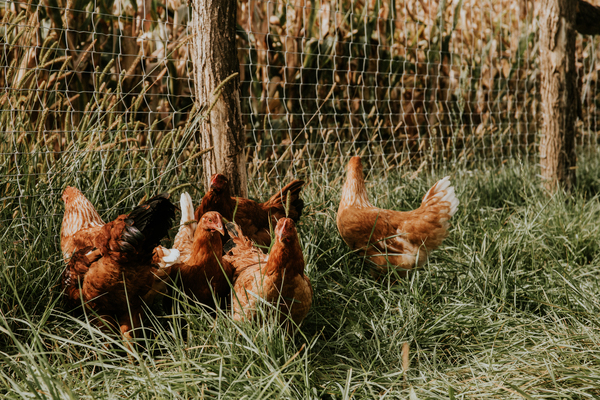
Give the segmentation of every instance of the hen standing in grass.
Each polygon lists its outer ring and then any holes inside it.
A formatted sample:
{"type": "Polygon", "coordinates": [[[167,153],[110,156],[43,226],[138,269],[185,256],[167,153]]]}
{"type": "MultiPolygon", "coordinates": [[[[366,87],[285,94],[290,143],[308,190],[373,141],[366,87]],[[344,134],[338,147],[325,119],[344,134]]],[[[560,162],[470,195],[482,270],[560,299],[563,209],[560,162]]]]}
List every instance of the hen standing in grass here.
{"type": "MultiPolygon", "coordinates": [[[[208,212],[201,217],[193,236],[193,241],[189,250],[189,256],[183,256],[187,261],[172,266],[170,276],[177,286],[183,289],[186,295],[213,309],[216,307],[213,298],[213,293],[223,306],[227,302],[230,291],[233,274],[233,268],[228,262],[223,260],[223,250],[221,237],[224,233],[223,222],[220,214],[216,212],[208,212]]],[[[182,224],[189,221],[183,221],[183,216],[193,215],[193,208],[191,202],[187,203],[188,198],[182,197],[182,224]]],[[[170,297],[166,299],[165,307],[168,311],[171,306],[170,297]]],[[[186,245],[182,240],[182,246],[189,246],[189,241],[186,245]]],[[[182,248],[182,252],[187,255],[187,251],[182,248]]]]}
{"type": "MultiPolygon", "coordinates": [[[[66,263],[73,253],[80,249],[94,245],[94,240],[98,234],[100,234],[105,223],[101,218],[90,201],[77,189],[72,187],[67,187],[63,192],[62,199],[65,204],[65,211],[61,228],[61,249],[66,263]]],[[[161,246],[156,247],[153,262],[163,268],[168,267],[174,263],[179,261],[179,252],[168,249],[161,246]]]]}
{"type": "Polygon", "coordinates": [[[305,181],[295,180],[290,183],[264,203],[259,203],[252,200],[238,197],[232,198],[230,194],[229,181],[224,175],[216,174],[211,177],[210,184],[210,191],[203,197],[201,205],[196,210],[195,216],[197,221],[205,213],[209,211],[217,211],[226,219],[230,221],[234,218],[235,209],[235,220],[246,236],[261,246],[269,246],[271,242],[271,224],[275,225],[277,220],[286,216],[297,222],[301,216],[304,204],[299,195],[305,181]],[[286,203],[289,192],[289,209],[286,214],[286,203]]]}
{"type": "Polygon", "coordinates": [[[388,262],[398,268],[402,276],[415,266],[422,266],[428,257],[428,253],[438,247],[448,234],[449,220],[456,212],[459,202],[450,183],[449,177],[443,178],[432,187],[423,198],[421,206],[416,210],[405,212],[381,209],[370,204],[364,183],[362,163],[360,157],[352,157],[347,168],[347,179],[342,190],[342,196],[337,215],[337,227],[343,239],[351,248],[368,257],[377,267],[371,272],[374,277],[387,269],[388,262]]]}
{"type": "Polygon", "coordinates": [[[172,225],[176,208],[168,199],[168,195],[161,194],[138,206],[129,215],[121,215],[115,220],[102,226],[97,234],[90,238],[92,245],[85,247],[74,252],[63,274],[61,282],[65,297],[74,305],[84,303],[86,308],[106,318],[115,317],[125,338],[131,338],[131,329],[140,326],[140,317],[143,301],[150,301],[155,291],[153,287],[158,279],[155,273],[160,272],[152,263],[154,249],[167,234],[172,225]]]}
{"type": "Polygon", "coordinates": [[[280,318],[282,324],[286,322],[288,316],[297,324],[301,323],[310,309],[312,302],[313,290],[310,280],[304,273],[305,264],[296,229],[293,220],[286,218],[280,218],[275,229],[275,242],[268,256],[254,246],[248,238],[244,237],[235,224],[228,224],[227,228],[235,245],[228,255],[223,257],[235,267],[234,282],[234,291],[232,298],[233,320],[251,319],[255,315],[257,306],[260,301],[258,297],[269,303],[277,305],[281,313],[280,318]]]}

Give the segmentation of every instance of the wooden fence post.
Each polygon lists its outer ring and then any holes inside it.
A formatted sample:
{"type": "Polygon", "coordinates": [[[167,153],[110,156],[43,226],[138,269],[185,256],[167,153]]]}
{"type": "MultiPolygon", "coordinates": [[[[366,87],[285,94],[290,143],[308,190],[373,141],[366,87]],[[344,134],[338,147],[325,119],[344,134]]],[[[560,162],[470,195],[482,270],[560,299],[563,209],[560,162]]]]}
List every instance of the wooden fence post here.
{"type": "Polygon", "coordinates": [[[540,28],[541,98],[542,96],[543,133],[540,145],[540,152],[541,174],[548,190],[554,191],[561,187],[569,190],[574,186],[576,177],[575,124],[579,109],[579,99],[577,94],[575,62],[575,41],[576,37],[574,27],[578,5],[576,1],[566,0],[543,0],[541,9],[540,28]]]}
{"type": "MultiPolygon", "coordinates": [[[[207,108],[214,100],[210,95],[228,77],[239,70],[239,62],[237,57],[236,34],[237,0],[192,0],[192,53],[196,99],[199,105],[207,108]]],[[[200,129],[203,149],[214,147],[213,151],[203,155],[204,184],[208,191],[210,175],[221,173],[228,177],[233,195],[247,197],[246,159],[244,154],[245,136],[241,117],[240,96],[240,79],[238,75],[225,84],[218,99],[207,120],[203,121],[200,129]]]]}

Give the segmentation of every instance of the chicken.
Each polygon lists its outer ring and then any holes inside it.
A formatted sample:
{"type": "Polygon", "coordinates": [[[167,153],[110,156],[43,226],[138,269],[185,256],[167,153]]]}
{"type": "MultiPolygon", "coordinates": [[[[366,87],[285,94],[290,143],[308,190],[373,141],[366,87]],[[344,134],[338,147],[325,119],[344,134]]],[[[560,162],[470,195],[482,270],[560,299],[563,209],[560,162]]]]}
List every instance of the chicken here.
{"type": "MultiPolygon", "coordinates": [[[[223,260],[223,251],[221,237],[224,233],[223,222],[220,214],[216,212],[208,212],[201,217],[194,234],[191,254],[185,263],[176,264],[172,266],[170,276],[177,286],[183,289],[186,295],[213,309],[216,305],[213,299],[213,293],[222,305],[226,304],[230,291],[233,274],[233,268],[229,263],[223,260]]],[[[165,309],[170,310],[170,298],[166,298],[165,309]]]]}
{"type": "Polygon", "coordinates": [[[275,242],[268,257],[247,238],[243,237],[239,227],[234,224],[228,224],[227,228],[235,245],[228,255],[224,256],[225,260],[230,262],[235,267],[234,282],[234,292],[232,297],[233,320],[250,319],[254,317],[259,300],[257,296],[269,303],[277,306],[280,311],[280,322],[292,328],[288,323],[288,317],[297,325],[301,323],[309,311],[312,303],[313,291],[310,280],[304,273],[305,264],[296,229],[293,220],[288,218],[280,218],[275,229],[275,242]]]}
{"type": "Polygon", "coordinates": [[[304,204],[299,195],[305,181],[295,180],[290,183],[264,203],[258,203],[252,200],[238,197],[232,198],[230,194],[229,181],[224,175],[216,174],[211,177],[210,186],[210,191],[203,197],[201,205],[196,209],[195,216],[197,221],[205,213],[209,211],[217,211],[226,219],[230,221],[234,219],[239,225],[246,236],[261,246],[269,246],[271,242],[271,225],[275,225],[279,218],[288,217],[297,222],[301,216],[304,204]]]}
{"type": "Polygon", "coordinates": [[[151,199],[136,208],[127,215],[121,215],[115,220],[102,226],[99,232],[91,239],[92,244],[74,252],[63,274],[61,282],[65,297],[73,305],[84,303],[86,308],[108,319],[115,317],[125,338],[132,338],[131,330],[140,326],[140,316],[144,300],[150,300],[155,292],[155,281],[159,279],[154,273],[160,272],[152,263],[154,249],[172,226],[176,208],[168,199],[168,194],[162,194],[151,199]]]}
{"type": "Polygon", "coordinates": [[[362,255],[366,255],[376,266],[371,272],[374,277],[387,270],[388,263],[397,267],[401,276],[405,276],[410,269],[424,264],[430,252],[439,246],[448,234],[449,220],[455,213],[459,204],[448,176],[443,178],[434,185],[423,198],[421,206],[416,210],[405,212],[381,209],[373,206],[369,201],[364,182],[362,165],[360,157],[352,157],[347,168],[347,179],[343,187],[341,200],[337,214],[337,226],[341,236],[348,246],[362,255]]]}
{"type": "MultiPolygon", "coordinates": [[[[62,223],[61,230],[61,248],[66,264],[73,253],[82,248],[93,246],[94,238],[102,232],[102,228],[105,224],[90,201],[77,189],[72,187],[67,187],[63,192],[62,199],[65,204],[65,212],[62,223]]],[[[158,246],[155,251],[153,262],[163,268],[165,268],[179,261],[179,251],[158,246]]]]}

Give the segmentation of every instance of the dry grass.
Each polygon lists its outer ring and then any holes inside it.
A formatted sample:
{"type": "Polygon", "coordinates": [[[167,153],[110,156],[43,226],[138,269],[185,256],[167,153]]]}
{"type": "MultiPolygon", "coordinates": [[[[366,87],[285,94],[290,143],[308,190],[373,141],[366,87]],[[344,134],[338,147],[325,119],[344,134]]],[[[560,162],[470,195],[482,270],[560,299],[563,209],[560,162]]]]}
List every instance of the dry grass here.
{"type": "MultiPolygon", "coordinates": [[[[539,71],[537,59],[538,1],[413,0],[401,1],[319,1],[268,2],[251,0],[238,3],[238,41],[244,117],[251,173],[267,176],[301,173],[312,165],[340,165],[340,154],[363,151],[382,167],[468,165],[484,160],[498,166],[510,158],[537,155],[536,135],[539,129],[539,71]]],[[[1,5],[3,52],[0,72],[2,127],[9,133],[2,152],[12,155],[24,141],[29,151],[40,147],[59,158],[70,151],[75,131],[90,137],[88,113],[112,113],[104,129],[115,129],[117,123],[126,124],[127,138],[139,147],[189,123],[192,108],[187,21],[190,9],[176,1],[131,3],[124,0],[97,3],[81,0],[71,4],[66,12],[61,1],[51,0],[42,3],[12,2],[1,5]]],[[[578,42],[578,70],[584,114],[580,127],[580,145],[596,145],[598,137],[598,41],[582,37],[578,42]]]]}
{"type": "MultiPolygon", "coordinates": [[[[116,334],[102,333],[84,317],[68,316],[55,284],[64,266],[54,234],[62,216],[59,196],[30,197],[36,188],[29,188],[20,201],[22,206],[31,210],[58,210],[54,217],[13,221],[0,238],[0,284],[4,291],[0,303],[0,390],[5,398],[224,398],[247,399],[288,398],[293,399],[408,398],[594,398],[599,396],[600,334],[598,329],[600,254],[598,222],[600,215],[600,165],[597,157],[580,161],[580,183],[573,195],[548,198],[535,176],[535,169],[515,165],[493,172],[457,171],[453,178],[461,204],[448,239],[423,268],[404,281],[391,274],[378,281],[372,280],[361,258],[350,253],[335,229],[335,212],[341,186],[328,175],[315,176],[304,192],[307,208],[299,228],[307,269],[315,290],[313,307],[295,338],[289,338],[275,320],[251,324],[234,322],[227,313],[220,313],[216,320],[194,303],[176,301],[176,318],[165,317],[160,307],[148,310],[143,340],[130,352],[116,334]]],[[[376,205],[406,210],[415,207],[436,176],[423,175],[415,179],[403,179],[395,172],[382,182],[376,169],[368,175],[370,197],[376,205]]],[[[101,211],[106,220],[114,216],[120,206],[111,186],[88,194],[107,194],[110,209],[101,211]]]]}

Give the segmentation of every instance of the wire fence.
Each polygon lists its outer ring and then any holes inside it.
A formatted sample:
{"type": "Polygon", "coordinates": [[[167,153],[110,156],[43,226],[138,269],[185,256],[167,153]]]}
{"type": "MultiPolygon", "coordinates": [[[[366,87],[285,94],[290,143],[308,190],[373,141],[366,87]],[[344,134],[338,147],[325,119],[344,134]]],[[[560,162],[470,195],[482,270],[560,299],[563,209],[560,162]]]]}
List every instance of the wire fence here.
{"type": "MultiPolygon", "coordinates": [[[[250,152],[253,170],[267,172],[309,169],[314,166],[339,168],[349,154],[365,153],[373,165],[390,170],[406,165],[409,169],[483,166],[497,167],[514,158],[535,158],[541,121],[538,49],[538,26],[539,2],[527,1],[374,1],[269,2],[249,1],[241,5],[239,45],[243,80],[243,106],[251,145],[250,152]]],[[[577,43],[578,73],[583,106],[578,141],[580,145],[590,147],[598,143],[599,67],[597,56],[599,41],[580,36],[577,43]]]]}
{"type": "MultiPolygon", "coordinates": [[[[541,123],[538,30],[539,2],[528,0],[477,1],[473,0],[301,0],[281,1],[247,0],[238,2],[238,56],[240,63],[242,113],[246,129],[248,169],[251,185],[319,172],[338,172],[350,155],[363,154],[373,169],[497,168],[512,159],[536,158],[541,123]]],[[[0,147],[4,210],[0,220],[33,215],[27,197],[57,196],[67,184],[81,187],[102,210],[114,207],[115,197],[126,205],[142,191],[146,194],[200,182],[202,150],[196,128],[200,111],[194,107],[190,57],[190,6],[185,1],[127,0],[78,0],[0,1],[0,126],[3,132],[0,147]]],[[[599,39],[577,37],[577,68],[582,105],[577,142],[583,149],[595,148],[599,142],[600,92],[599,39]]]]}

